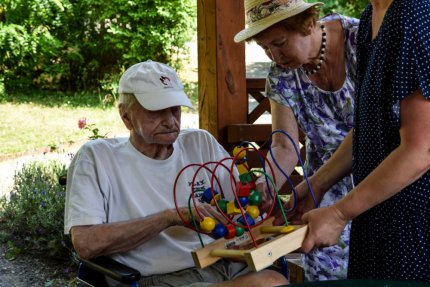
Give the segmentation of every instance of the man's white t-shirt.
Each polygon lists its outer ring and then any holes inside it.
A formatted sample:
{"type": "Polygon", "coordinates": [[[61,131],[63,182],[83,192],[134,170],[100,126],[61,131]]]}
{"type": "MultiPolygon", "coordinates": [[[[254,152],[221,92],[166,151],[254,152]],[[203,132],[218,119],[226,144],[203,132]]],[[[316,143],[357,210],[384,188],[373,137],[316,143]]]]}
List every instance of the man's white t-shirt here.
{"type": "MultiPolygon", "coordinates": [[[[145,217],[169,209],[175,208],[173,192],[175,180],[183,168],[190,164],[202,164],[212,161],[218,161],[230,157],[220,144],[205,130],[182,130],[174,144],[173,154],[167,160],[155,160],[147,157],[134,148],[128,138],[101,139],[88,142],[80,149],[73,159],[68,171],[64,232],[68,234],[72,226],[112,223],[145,217]]],[[[111,256],[115,259],[138,270],[145,276],[149,275],[169,273],[194,266],[191,251],[201,247],[197,232],[181,226],[175,226],[167,229],[148,242],[128,252],[111,256]]],[[[191,184],[194,178],[194,189],[197,198],[206,188],[211,187],[211,178],[215,189],[220,190],[210,172],[203,168],[194,177],[199,166],[186,168],[178,178],[176,186],[176,199],[179,207],[187,207],[191,191],[191,184]]],[[[221,166],[217,167],[217,176],[225,194],[231,192],[230,174],[227,168],[221,166]]],[[[212,242],[211,238],[202,234],[205,243],[212,242]]],[[[232,160],[223,162],[226,167],[230,168],[232,160]]],[[[212,171],[215,167],[214,163],[207,166],[212,171]]]]}

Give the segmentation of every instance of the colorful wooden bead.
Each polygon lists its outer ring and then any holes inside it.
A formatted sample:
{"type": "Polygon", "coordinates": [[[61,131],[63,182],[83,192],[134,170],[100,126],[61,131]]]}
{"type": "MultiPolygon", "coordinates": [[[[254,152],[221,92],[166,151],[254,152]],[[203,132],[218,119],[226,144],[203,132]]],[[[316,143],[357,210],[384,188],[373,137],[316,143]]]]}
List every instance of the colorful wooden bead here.
{"type": "Polygon", "coordinates": [[[235,202],[236,207],[243,207],[244,208],[248,203],[248,197],[238,197],[239,202],[238,203],[236,199],[235,202]],[[240,203],[240,206],[239,205],[240,203]]]}
{"type": "Polygon", "coordinates": [[[241,213],[240,209],[236,206],[235,202],[231,202],[233,201],[227,203],[227,213],[228,215],[232,215],[241,214],[241,213]]]}
{"type": "Polygon", "coordinates": [[[246,209],[246,213],[250,215],[253,219],[256,219],[260,214],[260,212],[258,206],[253,205],[249,205],[246,209]]]}
{"type": "Polygon", "coordinates": [[[239,173],[239,175],[241,175],[249,173],[249,171],[245,165],[243,164],[236,164],[236,167],[239,173]]]}
{"type": "Polygon", "coordinates": [[[213,228],[212,234],[215,238],[219,238],[224,237],[227,233],[227,229],[223,224],[217,223],[215,226],[214,230],[213,228]]]}
{"type": "MultiPolygon", "coordinates": [[[[213,198],[213,196],[211,188],[207,188],[204,192],[202,196],[202,200],[207,203],[211,203],[211,202],[213,198]]],[[[217,194],[219,193],[216,191],[214,191],[215,196],[217,194]]]]}
{"type": "Polygon", "coordinates": [[[215,206],[215,201],[219,202],[218,201],[220,200],[221,196],[220,194],[216,194],[214,198],[212,198],[211,203],[210,201],[211,206],[215,206]]]}
{"type": "Polygon", "coordinates": [[[234,238],[236,234],[236,230],[234,225],[230,224],[229,224],[225,226],[227,231],[226,236],[225,234],[224,238],[229,239],[234,238]]]}
{"type": "Polygon", "coordinates": [[[225,201],[227,200],[221,199],[218,201],[218,205],[221,210],[223,213],[227,213],[227,203],[229,202],[225,201]]]}
{"type": "Polygon", "coordinates": [[[250,195],[253,185],[248,182],[242,183],[244,182],[239,181],[237,182],[236,183],[236,194],[240,197],[247,197],[250,195]]]}
{"type": "Polygon", "coordinates": [[[239,177],[240,181],[245,184],[245,183],[249,182],[253,182],[252,173],[248,173],[250,172],[242,174],[239,177]]]}
{"type": "Polygon", "coordinates": [[[248,226],[247,225],[251,226],[255,225],[255,222],[251,216],[247,214],[245,214],[246,218],[246,222],[245,220],[243,217],[244,216],[240,216],[237,221],[239,223],[244,226],[248,226]],[[248,224],[246,223],[247,220],[248,224]]]}
{"type": "Polygon", "coordinates": [[[241,227],[237,226],[235,226],[236,233],[236,237],[243,235],[245,231],[245,229],[241,227]]]}
{"type": "Polygon", "coordinates": [[[216,221],[213,218],[209,217],[205,217],[200,223],[200,228],[205,232],[210,232],[214,229],[216,225],[216,221]]]}
{"type": "Polygon", "coordinates": [[[236,146],[233,150],[233,156],[237,158],[238,159],[244,159],[242,158],[246,157],[246,148],[241,146],[236,146]]]}
{"type": "Polygon", "coordinates": [[[257,206],[261,204],[262,200],[262,196],[260,192],[256,190],[252,190],[249,196],[248,200],[250,205],[257,205],[257,206]]]}

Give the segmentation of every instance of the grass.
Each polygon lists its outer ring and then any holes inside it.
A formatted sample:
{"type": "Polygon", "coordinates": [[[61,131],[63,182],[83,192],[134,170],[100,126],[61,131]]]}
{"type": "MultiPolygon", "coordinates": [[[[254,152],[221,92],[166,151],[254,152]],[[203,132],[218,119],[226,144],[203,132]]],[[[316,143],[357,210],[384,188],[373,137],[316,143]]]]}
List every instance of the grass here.
{"type": "Polygon", "coordinates": [[[0,104],[0,112],[3,116],[0,120],[0,136],[2,139],[2,144],[0,147],[0,159],[9,157],[16,154],[21,154],[46,149],[45,151],[53,151],[74,143],[85,139],[88,135],[88,131],[80,130],[77,124],[79,118],[86,117],[88,122],[96,125],[100,130],[100,134],[109,133],[126,132],[120,119],[117,113],[117,109],[112,107],[107,109],[83,107],[72,108],[70,107],[47,107],[38,105],[31,103],[22,104],[10,103],[0,104]]]}
{"type": "MultiPolygon", "coordinates": [[[[120,120],[114,97],[88,93],[60,93],[37,91],[33,91],[29,93],[16,93],[12,95],[0,96],[0,135],[2,143],[0,147],[0,161],[22,155],[55,151],[67,151],[68,146],[87,140],[91,133],[87,130],[79,130],[78,125],[78,119],[85,117],[88,124],[92,124],[100,130],[99,134],[111,136],[128,135],[128,131],[120,120]]],[[[196,86],[195,82],[184,85],[191,97],[193,103],[197,103],[196,86]]]]}

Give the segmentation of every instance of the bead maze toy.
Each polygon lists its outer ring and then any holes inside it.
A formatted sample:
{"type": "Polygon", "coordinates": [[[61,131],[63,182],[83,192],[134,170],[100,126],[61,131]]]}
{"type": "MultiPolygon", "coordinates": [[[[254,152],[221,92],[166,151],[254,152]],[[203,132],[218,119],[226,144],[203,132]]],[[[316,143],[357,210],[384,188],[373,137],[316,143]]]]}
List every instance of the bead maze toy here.
{"type": "MultiPolygon", "coordinates": [[[[183,168],[176,179],[173,192],[177,211],[186,226],[201,234],[206,234],[218,239],[205,246],[201,240],[202,248],[192,251],[192,256],[196,267],[201,268],[207,267],[222,258],[227,258],[246,262],[251,270],[258,271],[267,267],[283,256],[300,248],[308,227],[304,225],[289,225],[284,209],[280,208],[284,221],[284,226],[273,226],[272,223],[274,218],[271,214],[276,204],[283,207],[282,201],[276,188],[276,179],[269,176],[265,169],[266,163],[273,175],[273,169],[266,156],[251,144],[246,142],[234,148],[232,157],[224,159],[218,162],[211,162],[200,164],[191,164],[183,168]],[[176,184],[183,170],[191,167],[197,168],[192,181],[189,203],[189,210],[192,215],[192,221],[187,221],[179,210],[176,199],[176,184]],[[196,177],[199,172],[210,172],[211,186],[204,191],[201,199],[204,203],[212,205],[222,216],[224,222],[217,222],[213,217],[205,216],[198,209],[202,207],[194,195],[194,186],[196,177]],[[256,151],[260,159],[263,169],[258,170],[250,168],[247,163],[246,155],[249,150],[256,151]],[[229,173],[231,187],[228,193],[222,189],[216,174],[221,170],[229,173]],[[256,188],[255,180],[259,176],[265,177],[266,185],[266,194],[262,194],[256,188]]],[[[294,194],[295,190],[289,178],[281,169],[269,149],[275,164],[287,178],[294,194]]],[[[277,132],[286,135],[292,141],[291,137],[283,131],[274,131],[270,136],[269,141],[270,145],[272,135],[277,132]]],[[[303,165],[297,148],[293,141],[301,165],[303,165]]],[[[303,175],[312,193],[306,174],[303,175]]],[[[293,207],[295,207],[295,195],[293,207]]]]}

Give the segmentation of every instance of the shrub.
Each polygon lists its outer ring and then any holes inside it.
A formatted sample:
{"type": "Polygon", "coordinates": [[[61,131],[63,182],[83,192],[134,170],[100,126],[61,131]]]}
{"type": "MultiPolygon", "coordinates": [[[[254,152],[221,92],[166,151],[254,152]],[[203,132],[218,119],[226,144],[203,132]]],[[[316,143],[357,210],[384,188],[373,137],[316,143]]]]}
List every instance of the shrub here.
{"type": "MultiPolygon", "coordinates": [[[[368,0],[359,0],[355,1],[345,0],[336,0],[332,1],[318,1],[320,2],[324,2],[324,5],[322,7],[322,15],[331,13],[336,12],[347,16],[354,17],[359,19],[365,7],[369,2],[368,0]]],[[[316,1],[311,1],[314,2],[316,1]]]]}
{"type": "Polygon", "coordinates": [[[36,256],[41,256],[47,259],[53,259],[63,261],[68,261],[74,256],[70,237],[63,234],[65,191],[65,186],[59,185],[59,178],[66,173],[66,165],[55,160],[51,160],[47,162],[42,162],[36,161],[25,164],[21,170],[15,174],[13,187],[8,199],[4,197],[0,199],[0,230],[2,230],[2,241],[8,242],[10,251],[15,253],[6,256],[11,258],[21,251],[36,256]]]}
{"type": "Polygon", "coordinates": [[[100,91],[100,81],[104,81],[103,86],[112,89],[105,81],[119,74],[125,68],[133,64],[149,59],[166,63],[178,68],[181,62],[181,56],[187,49],[186,43],[190,41],[195,33],[196,19],[196,0],[163,0],[141,1],[115,0],[108,1],[100,0],[3,0],[0,4],[0,76],[0,89],[3,84],[8,92],[18,89],[37,88],[68,91],[87,90],[96,90],[104,93],[110,91],[100,91]]]}

